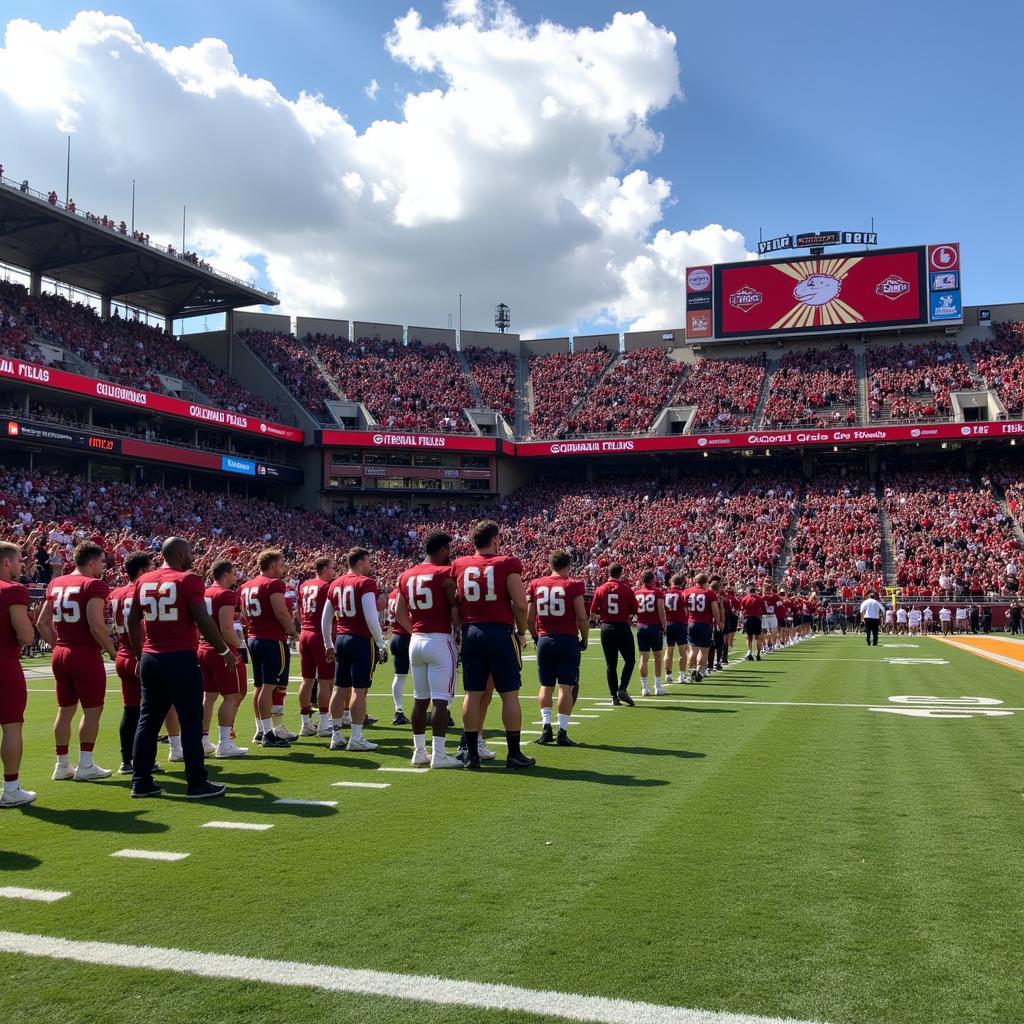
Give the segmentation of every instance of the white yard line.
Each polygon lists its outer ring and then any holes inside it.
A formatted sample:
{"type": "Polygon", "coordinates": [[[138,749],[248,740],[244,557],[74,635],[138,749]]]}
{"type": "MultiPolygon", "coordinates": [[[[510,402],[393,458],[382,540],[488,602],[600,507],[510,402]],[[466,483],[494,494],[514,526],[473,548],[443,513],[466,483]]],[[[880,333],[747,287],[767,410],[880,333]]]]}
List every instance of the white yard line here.
{"type": "Polygon", "coordinates": [[[26,888],[14,886],[0,887],[0,897],[38,902],[51,903],[58,901],[70,895],[69,891],[60,891],[26,888]]]}
{"type": "Polygon", "coordinates": [[[127,848],[113,853],[109,856],[119,858],[171,862],[185,860],[190,854],[186,853],[135,849],[127,848]]]}
{"type": "Polygon", "coordinates": [[[204,823],[201,827],[217,829],[251,831],[258,831],[263,832],[271,829],[274,825],[267,823],[254,823],[235,821],[211,821],[204,823]]]}
{"type": "Polygon", "coordinates": [[[362,782],[350,781],[341,781],[332,784],[333,787],[369,789],[379,790],[389,788],[391,784],[387,783],[362,782]]]}
{"type": "Polygon", "coordinates": [[[456,1006],[534,1015],[595,1024],[808,1024],[812,1022],[748,1014],[701,1010],[601,997],[442,978],[175,949],[60,938],[0,931],[0,951],[125,969],[158,970],[190,975],[345,993],[445,1006],[456,1006]]]}
{"type": "Polygon", "coordinates": [[[429,768],[399,767],[378,767],[378,771],[394,773],[417,774],[424,774],[428,772],[429,768]]]}
{"type": "Polygon", "coordinates": [[[274,801],[275,804],[282,805],[308,806],[329,807],[337,807],[337,801],[328,801],[290,798],[282,798],[274,801]]]}

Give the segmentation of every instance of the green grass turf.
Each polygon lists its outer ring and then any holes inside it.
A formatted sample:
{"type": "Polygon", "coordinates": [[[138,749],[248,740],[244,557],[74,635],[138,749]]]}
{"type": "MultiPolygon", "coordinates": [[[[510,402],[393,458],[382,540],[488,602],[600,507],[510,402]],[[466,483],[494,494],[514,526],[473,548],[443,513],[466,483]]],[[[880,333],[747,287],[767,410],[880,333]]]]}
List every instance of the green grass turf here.
{"type": "MultiPolygon", "coordinates": [[[[853,636],[818,639],[685,688],[673,685],[671,697],[578,720],[575,749],[527,747],[540,763],[532,773],[387,774],[373,768],[408,764],[409,728],[390,728],[390,700],[373,697],[375,754],[330,753],[324,740],[302,740],[289,751],[256,751],[244,762],[213,762],[213,776],[232,784],[229,799],[198,806],[176,799],[130,803],[125,779],[92,784],[50,783],[53,699],[43,691],[30,694],[23,784],[40,792],[32,808],[0,816],[0,884],[71,890],[72,896],[52,906],[0,900],[0,929],[335,964],[846,1024],[999,1024],[1024,1019],[1021,906],[1024,893],[1023,711],[1001,718],[932,721],[847,708],[760,706],[740,701],[807,701],[886,705],[891,695],[985,696],[1023,707],[1022,674],[928,639],[889,641],[920,644],[917,649],[868,648],[853,636]],[[176,864],[115,860],[108,854],[125,846],[191,853],[176,864]],[[266,834],[203,830],[201,822],[228,817],[275,824],[266,834]],[[339,800],[337,809],[274,806],[277,797],[339,800]],[[384,791],[331,788],[342,779],[391,782],[384,791]],[[893,665],[886,657],[942,658],[946,665],[893,665]]],[[[0,1021],[162,1022],[184,1016],[225,1022],[299,1020],[524,1023],[538,1018],[1,955],[0,1021]]],[[[580,711],[606,694],[599,651],[585,654],[580,711]]],[[[119,695],[111,692],[96,757],[115,769],[119,695]]],[[[526,661],[524,694],[534,696],[535,662],[526,661]]],[[[249,742],[251,710],[241,714],[240,742],[249,742]]],[[[169,773],[169,793],[184,792],[180,772],[169,773]]],[[[390,668],[378,671],[377,694],[386,694],[390,668]]],[[[528,699],[524,728],[539,717],[528,699]]]]}

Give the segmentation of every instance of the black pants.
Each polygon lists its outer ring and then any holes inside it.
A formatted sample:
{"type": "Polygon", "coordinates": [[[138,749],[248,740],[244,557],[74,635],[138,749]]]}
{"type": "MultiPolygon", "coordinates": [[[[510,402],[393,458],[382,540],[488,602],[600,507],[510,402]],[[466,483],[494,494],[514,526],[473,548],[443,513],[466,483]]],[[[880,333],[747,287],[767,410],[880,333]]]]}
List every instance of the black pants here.
{"type": "Polygon", "coordinates": [[[202,736],[203,682],[196,652],[187,651],[159,654],[144,653],[139,664],[142,693],[142,701],[133,754],[133,785],[151,785],[159,732],[169,710],[173,706],[178,713],[187,785],[190,791],[202,785],[209,779],[205,768],[202,736]]]}
{"type": "Polygon", "coordinates": [[[709,663],[715,663],[718,667],[722,665],[726,657],[725,644],[725,635],[723,631],[715,629],[713,632],[713,650],[709,659],[709,663]]]}
{"type": "Polygon", "coordinates": [[[139,719],[140,709],[139,705],[125,705],[123,710],[119,733],[122,762],[130,762],[133,758],[133,747],[139,719]]]}
{"type": "Polygon", "coordinates": [[[620,689],[627,689],[633,672],[636,660],[635,643],[632,630],[627,623],[603,623],[599,634],[606,664],[606,678],[610,693],[614,696],[620,689]],[[623,661],[621,676],[617,675],[617,662],[620,655],[623,661]]]}
{"type": "Polygon", "coordinates": [[[867,642],[869,646],[877,646],[879,634],[880,620],[876,618],[870,618],[864,617],[863,622],[865,630],[867,642]]]}

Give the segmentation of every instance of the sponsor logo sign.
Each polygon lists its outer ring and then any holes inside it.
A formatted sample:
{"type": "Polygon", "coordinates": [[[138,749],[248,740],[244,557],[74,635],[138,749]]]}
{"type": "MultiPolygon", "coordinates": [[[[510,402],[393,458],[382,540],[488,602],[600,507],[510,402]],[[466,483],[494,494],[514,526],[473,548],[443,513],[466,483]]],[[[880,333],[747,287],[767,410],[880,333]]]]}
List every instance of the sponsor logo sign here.
{"type": "Polygon", "coordinates": [[[891,274],[880,282],[876,287],[876,294],[892,300],[896,300],[907,294],[911,291],[911,284],[897,274],[891,274]]]}
{"type": "Polygon", "coordinates": [[[704,292],[710,290],[712,281],[711,272],[711,268],[707,266],[689,268],[687,275],[687,287],[690,292],[704,292]]]}
{"type": "Polygon", "coordinates": [[[962,319],[961,299],[959,290],[937,292],[931,295],[931,301],[930,320],[937,322],[962,319]]]}
{"type": "Polygon", "coordinates": [[[744,285],[730,295],[729,300],[730,306],[745,313],[749,311],[761,303],[763,299],[763,293],[753,288],[748,285],[744,285]]]}

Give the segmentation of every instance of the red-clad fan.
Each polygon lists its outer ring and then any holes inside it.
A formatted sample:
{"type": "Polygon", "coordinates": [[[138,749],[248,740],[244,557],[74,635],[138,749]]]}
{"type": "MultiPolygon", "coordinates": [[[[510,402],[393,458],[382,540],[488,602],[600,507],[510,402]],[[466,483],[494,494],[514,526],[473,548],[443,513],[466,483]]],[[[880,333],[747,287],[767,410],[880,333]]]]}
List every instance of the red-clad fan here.
{"type": "Polygon", "coordinates": [[[299,693],[301,724],[299,735],[329,737],[333,734],[329,706],[333,684],[334,670],[327,657],[320,627],[329,587],[335,576],[333,561],[327,557],[321,557],[314,562],[315,575],[301,583],[298,588],[298,598],[300,629],[298,643],[302,681],[299,693]],[[317,728],[311,723],[313,686],[316,686],[319,720],[317,728]]]}
{"type": "Polygon", "coordinates": [[[754,660],[756,647],[756,659],[760,662],[763,643],[763,626],[766,613],[766,604],[764,599],[758,592],[756,584],[751,584],[748,589],[748,593],[740,599],[740,612],[743,622],[743,632],[746,639],[747,649],[745,660],[754,660]]]}
{"type": "Polygon", "coordinates": [[[779,622],[776,609],[780,599],[778,594],[769,583],[764,595],[765,611],[763,622],[764,638],[761,651],[766,652],[774,647],[777,640],[777,635],[779,627],[779,622]]]}
{"type": "Polygon", "coordinates": [[[708,655],[712,645],[714,628],[722,628],[722,613],[717,593],[708,587],[708,575],[700,572],[696,577],[694,583],[683,591],[681,598],[687,608],[688,622],[688,666],[692,683],[702,681],[704,673],[707,669],[708,655]]]}
{"type": "Polygon", "coordinates": [[[399,598],[399,590],[397,586],[389,594],[387,600],[387,620],[391,633],[389,646],[394,668],[394,672],[391,686],[394,709],[393,725],[406,725],[410,722],[404,713],[403,700],[404,688],[410,665],[409,655],[410,643],[410,633],[397,619],[397,609],[399,598]]]}
{"type": "Polygon", "coordinates": [[[425,561],[405,571],[399,576],[394,616],[396,624],[410,634],[408,654],[413,683],[414,700],[412,722],[414,746],[412,765],[436,768],[454,768],[462,766],[458,759],[448,755],[445,749],[450,705],[455,696],[457,653],[453,634],[461,625],[456,584],[451,567],[451,535],[435,530],[425,536],[425,561]],[[427,711],[432,700],[434,707],[432,721],[432,753],[427,755],[425,741],[427,711]]]}
{"type": "Polygon", "coordinates": [[[113,773],[93,763],[93,752],[105,699],[106,677],[103,654],[116,658],[116,651],[107,629],[105,614],[109,588],[101,578],[105,568],[104,550],[99,544],[87,541],[78,545],[74,553],[75,572],[51,579],[37,623],[40,635],[53,648],[52,669],[56,684],[58,712],[54,727],[57,761],[52,780],[92,781],[109,777],[113,773]],[[80,703],[83,710],[78,732],[80,754],[78,766],[72,769],[69,753],[72,722],[80,703]]]}
{"type": "Polygon", "coordinates": [[[229,669],[219,651],[204,638],[200,640],[198,653],[204,684],[203,731],[204,754],[222,759],[242,757],[248,753],[248,748],[238,746],[231,737],[237,712],[247,691],[246,665],[242,657],[241,639],[235,629],[235,617],[239,608],[239,596],[235,589],[238,577],[232,562],[222,559],[213,565],[211,573],[214,582],[204,590],[206,607],[218,630],[220,637],[236,656],[237,662],[233,670],[229,669]],[[218,712],[218,742],[215,747],[210,740],[213,712],[220,697],[218,712]]]}
{"type": "Polygon", "coordinates": [[[601,644],[606,664],[606,680],[614,705],[626,704],[632,707],[634,703],[628,692],[628,687],[636,661],[636,649],[632,631],[629,624],[631,617],[638,612],[637,600],[633,589],[621,579],[623,568],[620,563],[612,563],[608,569],[608,580],[598,586],[593,596],[590,609],[590,616],[599,620],[601,644]],[[619,656],[623,663],[620,675],[617,667],[619,656]]]}
{"type": "Polygon", "coordinates": [[[30,598],[28,590],[19,581],[22,571],[22,551],[15,543],[0,543],[0,731],[3,737],[0,747],[4,776],[3,794],[0,798],[0,809],[24,806],[35,800],[37,794],[20,786],[20,767],[23,751],[22,733],[27,699],[27,687],[20,660],[21,649],[33,641],[34,633],[28,613],[30,598]]]}
{"type": "Polygon", "coordinates": [[[670,579],[670,586],[664,591],[664,603],[666,620],[665,635],[666,654],[665,659],[665,680],[670,683],[672,678],[674,655],[678,647],[680,660],[678,683],[685,683],[686,677],[685,671],[686,667],[687,623],[688,613],[682,597],[685,579],[681,573],[674,573],[670,579]]]}
{"type": "Polygon", "coordinates": [[[164,567],[140,575],[135,584],[127,623],[131,644],[139,658],[142,699],[140,718],[134,746],[132,796],[138,798],[159,796],[163,791],[152,779],[159,730],[172,705],[178,713],[187,786],[186,799],[202,799],[224,795],[226,786],[210,784],[203,761],[202,723],[203,709],[203,680],[197,653],[200,631],[233,672],[236,660],[206,608],[203,579],[191,570],[194,558],[189,542],[180,536],[166,539],[161,549],[164,567]]]}
{"type": "Polygon", "coordinates": [[[664,635],[667,624],[663,591],[655,585],[654,571],[646,570],[642,576],[642,585],[634,591],[637,603],[637,627],[636,636],[640,657],[639,671],[642,696],[650,696],[651,692],[648,685],[648,667],[649,655],[653,652],[654,670],[654,695],[665,695],[662,678],[664,635]]]}
{"type": "Polygon", "coordinates": [[[130,583],[112,591],[109,596],[112,622],[117,650],[115,666],[121,685],[123,708],[119,731],[122,760],[118,774],[132,774],[133,745],[140,713],[141,697],[141,683],[138,672],[138,661],[130,640],[127,628],[135,582],[142,573],[152,570],[152,555],[147,551],[137,551],[125,558],[123,567],[130,583]]]}
{"type": "Polygon", "coordinates": [[[334,580],[329,588],[321,620],[321,637],[328,659],[335,662],[334,687],[330,704],[333,732],[330,748],[354,751],[372,751],[378,747],[363,736],[367,695],[375,665],[386,663],[387,653],[379,617],[378,590],[376,582],[370,575],[372,567],[369,550],[357,547],[350,550],[347,556],[348,571],[334,580]],[[351,717],[351,736],[346,744],[341,725],[347,704],[351,717]],[[332,643],[332,628],[336,618],[337,634],[332,643]]]}
{"type": "Polygon", "coordinates": [[[581,653],[588,646],[589,624],[585,602],[585,583],[569,576],[572,560],[566,551],[558,550],[549,557],[551,575],[532,580],[527,591],[529,606],[527,625],[536,643],[542,725],[542,735],[536,742],[543,744],[553,742],[551,719],[554,686],[558,686],[558,731],[555,740],[559,746],[575,746],[568,734],[570,716],[578,694],[581,653]]]}

